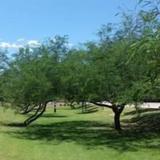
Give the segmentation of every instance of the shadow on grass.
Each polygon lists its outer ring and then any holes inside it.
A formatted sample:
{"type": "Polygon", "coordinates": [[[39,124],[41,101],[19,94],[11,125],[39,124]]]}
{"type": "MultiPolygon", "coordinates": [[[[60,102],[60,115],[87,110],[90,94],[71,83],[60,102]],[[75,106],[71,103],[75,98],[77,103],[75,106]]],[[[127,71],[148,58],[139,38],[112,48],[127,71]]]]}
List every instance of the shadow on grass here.
{"type": "MultiPolygon", "coordinates": [[[[93,106],[86,106],[85,110],[82,112],[82,111],[77,114],[87,114],[94,113],[99,111],[98,108],[99,107],[93,106]]],[[[82,110],[82,107],[81,108],[82,110]]]]}
{"type": "Polygon", "coordinates": [[[98,110],[87,110],[83,112],[79,112],[78,114],[88,114],[98,112],[98,110]]]}
{"type": "Polygon", "coordinates": [[[140,115],[135,116],[137,115],[134,116],[134,117],[130,119],[126,119],[121,122],[123,122],[131,126],[135,126],[133,127],[138,131],[142,133],[144,132],[151,133],[160,133],[160,112],[150,112],[152,113],[147,113],[140,115]]]}
{"type": "Polygon", "coordinates": [[[1,127],[2,126],[11,127],[16,127],[20,128],[21,127],[25,127],[24,123],[16,123],[18,122],[8,123],[0,122],[1,127]]]}
{"type": "MultiPolygon", "coordinates": [[[[43,118],[65,118],[69,116],[64,115],[60,115],[56,113],[45,113],[40,117],[43,118]]],[[[29,117],[33,115],[35,113],[28,113],[28,114],[24,116],[29,117]]]]}
{"type": "MultiPolygon", "coordinates": [[[[39,140],[45,143],[52,144],[56,143],[68,142],[72,142],[86,146],[88,149],[96,147],[107,147],[112,148],[120,152],[130,151],[134,152],[144,148],[156,149],[157,151],[160,147],[160,113],[152,113],[139,118],[135,117],[130,120],[123,120],[123,126],[124,130],[120,133],[114,130],[111,124],[109,124],[93,121],[68,121],[58,122],[46,124],[33,124],[27,128],[15,130],[8,130],[3,132],[17,138],[23,139],[34,140],[39,140]],[[153,119],[156,121],[154,123],[153,119]]],[[[20,127],[15,124],[3,124],[4,126],[15,127],[20,127]]]]}
{"type": "Polygon", "coordinates": [[[133,115],[142,113],[151,112],[155,112],[160,111],[160,109],[158,108],[145,108],[143,109],[144,108],[137,110],[139,111],[134,110],[129,112],[124,113],[124,115],[133,115]]]}
{"type": "Polygon", "coordinates": [[[58,115],[54,113],[46,113],[42,116],[40,117],[45,118],[66,118],[68,116],[64,115],[58,115]]]}
{"type": "Polygon", "coordinates": [[[89,109],[88,111],[88,109],[82,112],[83,111],[81,111],[76,114],[89,114],[94,113],[99,111],[96,109],[89,109]]]}

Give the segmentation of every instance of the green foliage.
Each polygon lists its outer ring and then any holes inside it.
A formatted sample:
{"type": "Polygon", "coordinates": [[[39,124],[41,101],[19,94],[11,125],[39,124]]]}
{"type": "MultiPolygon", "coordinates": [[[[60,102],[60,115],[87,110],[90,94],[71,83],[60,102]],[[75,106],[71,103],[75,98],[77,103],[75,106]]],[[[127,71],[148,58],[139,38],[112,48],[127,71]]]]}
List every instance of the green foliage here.
{"type": "Polygon", "coordinates": [[[46,103],[55,99],[60,95],[60,87],[59,89],[60,84],[59,71],[58,71],[60,61],[56,58],[61,54],[65,47],[61,44],[60,45],[61,49],[56,50],[57,46],[60,42],[59,38],[57,43],[56,39],[54,43],[49,41],[47,45],[43,45],[38,48],[34,49],[28,48],[22,48],[16,55],[14,60],[10,62],[10,66],[6,71],[4,75],[6,80],[5,81],[4,86],[5,90],[5,94],[4,96],[7,102],[9,102],[15,106],[21,108],[29,106],[27,105],[32,105],[37,106],[42,103],[46,103]]]}
{"type": "Polygon", "coordinates": [[[0,52],[0,70],[3,65],[3,71],[0,76],[0,89],[6,102],[8,102],[21,109],[28,108],[28,106],[38,106],[41,104],[58,99],[62,99],[70,101],[83,102],[89,101],[94,102],[108,101],[114,104],[138,103],[147,100],[159,100],[160,92],[160,53],[159,55],[160,46],[159,42],[160,38],[159,1],[145,1],[138,1],[145,6],[136,14],[130,15],[131,14],[122,13],[122,20],[118,27],[113,24],[103,25],[101,29],[98,31],[99,41],[87,43],[82,47],[78,49],[69,49],[67,46],[68,44],[66,35],[63,37],[57,36],[53,39],[50,39],[45,42],[38,48],[21,48],[10,63],[7,68],[4,64],[5,55],[0,52]]]}

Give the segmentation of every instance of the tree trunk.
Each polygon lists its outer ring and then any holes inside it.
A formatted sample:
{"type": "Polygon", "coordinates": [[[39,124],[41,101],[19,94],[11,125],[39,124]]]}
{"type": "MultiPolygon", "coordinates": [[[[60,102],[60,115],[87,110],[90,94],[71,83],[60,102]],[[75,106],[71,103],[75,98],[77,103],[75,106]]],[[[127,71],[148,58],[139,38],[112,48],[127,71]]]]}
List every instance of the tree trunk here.
{"type": "Polygon", "coordinates": [[[25,119],[24,125],[27,126],[37,119],[45,112],[46,108],[46,104],[43,104],[39,105],[39,107],[35,113],[35,114],[30,117],[26,120],[25,119]]]}
{"type": "Polygon", "coordinates": [[[120,117],[120,113],[116,112],[114,112],[114,125],[116,130],[121,130],[120,117]]]}
{"type": "Polygon", "coordinates": [[[70,105],[71,109],[75,109],[75,107],[73,103],[75,102],[73,101],[71,101],[70,105]]]}
{"type": "Polygon", "coordinates": [[[32,111],[34,110],[34,109],[37,105],[32,106],[28,105],[29,106],[24,107],[23,111],[19,112],[22,114],[27,114],[32,111]]]}
{"type": "Polygon", "coordinates": [[[83,101],[82,104],[82,113],[86,112],[86,102],[83,101]]]}
{"type": "Polygon", "coordinates": [[[54,112],[55,114],[57,110],[57,106],[55,101],[54,106],[54,112]]]}
{"type": "Polygon", "coordinates": [[[123,104],[121,105],[113,105],[113,108],[112,109],[114,113],[114,125],[115,129],[120,131],[121,129],[120,116],[122,112],[124,109],[125,105],[123,104]]]}

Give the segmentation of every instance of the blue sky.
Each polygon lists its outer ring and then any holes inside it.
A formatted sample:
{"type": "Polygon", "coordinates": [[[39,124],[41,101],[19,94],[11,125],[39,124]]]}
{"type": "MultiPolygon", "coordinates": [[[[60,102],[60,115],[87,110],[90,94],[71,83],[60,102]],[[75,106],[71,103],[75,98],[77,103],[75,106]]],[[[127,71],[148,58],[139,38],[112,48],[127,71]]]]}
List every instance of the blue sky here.
{"type": "Polygon", "coordinates": [[[95,39],[96,35],[96,31],[99,29],[102,24],[106,24],[109,22],[118,22],[120,18],[114,15],[121,10],[119,8],[124,10],[129,9],[134,9],[136,4],[137,0],[0,0],[0,43],[5,45],[12,44],[13,49],[18,44],[24,43],[24,41],[28,43],[29,42],[34,44],[38,40],[42,41],[44,39],[48,37],[52,37],[55,35],[68,35],[71,44],[77,44],[80,42],[84,42],[90,40],[95,39]]]}

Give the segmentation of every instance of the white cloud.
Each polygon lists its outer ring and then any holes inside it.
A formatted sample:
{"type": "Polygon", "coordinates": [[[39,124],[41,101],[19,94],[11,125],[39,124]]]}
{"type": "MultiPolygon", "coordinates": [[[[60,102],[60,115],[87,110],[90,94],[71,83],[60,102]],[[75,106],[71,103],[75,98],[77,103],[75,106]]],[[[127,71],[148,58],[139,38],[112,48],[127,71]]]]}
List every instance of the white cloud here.
{"type": "Polygon", "coordinates": [[[9,48],[17,49],[23,47],[23,45],[14,43],[4,42],[0,42],[0,48],[7,48],[11,49],[9,48]]]}
{"type": "Polygon", "coordinates": [[[5,49],[17,49],[22,48],[26,46],[28,46],[32,48],[34,48],[39,47],[41,43],[39,41],[35,40],[26,40],[22,38],[18,39],[16,39],[18,40],[14,43],[2,41],[0,41],[0,48],[5,49]]]}
{"type": "Polygon", "coordinates": [[[28,46],[34,48],[38,47],[39,45],[40,47],[40,42],[36,40],[29,40],[27,43],[28,46]]]}

